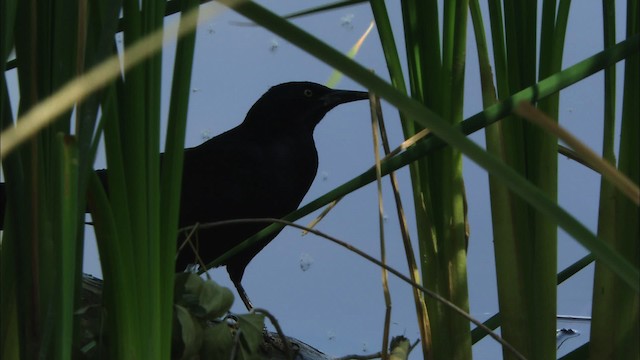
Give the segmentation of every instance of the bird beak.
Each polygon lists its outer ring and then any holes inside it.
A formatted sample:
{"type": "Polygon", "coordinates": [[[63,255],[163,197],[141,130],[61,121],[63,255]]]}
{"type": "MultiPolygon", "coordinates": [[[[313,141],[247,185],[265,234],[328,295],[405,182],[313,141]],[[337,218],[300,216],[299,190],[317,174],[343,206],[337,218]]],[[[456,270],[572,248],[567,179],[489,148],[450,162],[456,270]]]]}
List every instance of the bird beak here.
{"type": "Polygon", "coordinates": [[[321,97],[323,106],[330,109],[338,105],[354,101],[369,99],[369,93],[360,91],[338,90],[334,90],[329,93],[321,97]]]}

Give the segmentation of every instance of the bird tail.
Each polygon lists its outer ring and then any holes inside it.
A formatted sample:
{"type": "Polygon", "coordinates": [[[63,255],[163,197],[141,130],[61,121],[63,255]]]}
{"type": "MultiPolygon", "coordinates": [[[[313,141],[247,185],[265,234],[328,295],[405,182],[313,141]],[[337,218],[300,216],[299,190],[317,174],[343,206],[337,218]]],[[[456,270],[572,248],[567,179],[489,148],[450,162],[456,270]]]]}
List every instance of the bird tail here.
{"type": "MultiPolygon", "coordinates": [[[[7,200],[6,183],[0,183],[0,230],[4,230],[5,221],[7,205],[7,200]]],[[[108,192],[107,175],[105,170],[97,170],[96,172],[107,192],[108,192]]],[[[87,207],[86,211],[88,214],[89,210],[87,207]]]]}

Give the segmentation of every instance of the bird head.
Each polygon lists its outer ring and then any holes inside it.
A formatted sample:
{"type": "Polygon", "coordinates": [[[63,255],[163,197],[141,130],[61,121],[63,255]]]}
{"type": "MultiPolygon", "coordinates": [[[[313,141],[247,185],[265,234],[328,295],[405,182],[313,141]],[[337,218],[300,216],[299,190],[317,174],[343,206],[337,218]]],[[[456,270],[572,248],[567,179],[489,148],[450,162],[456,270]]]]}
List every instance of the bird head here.
{"type": "Polygon", "coordinates": [[[296,134],[312,133],[315,127],[329,111],[338,105],[345,103],[369,98],[368,93],[359,91],[335,90],[319,84],[310,82],[289,82],[274,86],[267,91],[251,108],[244,121],[244,125],[263,129],[267,132],[273,130],[287,133],[292,132],[296,134]]]}

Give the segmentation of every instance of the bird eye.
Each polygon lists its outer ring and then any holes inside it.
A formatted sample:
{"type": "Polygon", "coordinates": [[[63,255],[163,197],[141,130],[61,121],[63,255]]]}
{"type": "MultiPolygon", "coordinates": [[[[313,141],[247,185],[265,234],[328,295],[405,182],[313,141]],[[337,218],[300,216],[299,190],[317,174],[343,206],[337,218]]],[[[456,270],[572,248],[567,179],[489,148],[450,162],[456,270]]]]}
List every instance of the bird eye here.
{"type": "Polygon", "coordinates": [[[305,97],[310,97],[308,98],[312,97],[313,93],[312,90],[308,89],[305,89],[303,93],[305,97]]]}

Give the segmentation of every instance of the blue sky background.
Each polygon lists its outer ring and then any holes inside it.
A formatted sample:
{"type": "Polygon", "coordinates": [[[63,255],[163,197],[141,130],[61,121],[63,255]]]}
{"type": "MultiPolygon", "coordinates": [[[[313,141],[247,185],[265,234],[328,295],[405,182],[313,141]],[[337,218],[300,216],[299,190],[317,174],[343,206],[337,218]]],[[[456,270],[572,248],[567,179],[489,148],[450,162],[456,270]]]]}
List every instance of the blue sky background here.
{"type": "MultiPolygon", "coordinates": [[[[286,229],[247,266],[243,284],[254,304],[273,312],[287,335],[298,338],[331,355],[362,354],[377,352],[381,346],[385,305],[381,285],[381,272],[377,267],[325,240],[311,235],[302,237],[299,230],[286,229]],[[301,261],[310,266],[305,271],[301,267],[301,261]]],[[[198,28],[186,143],[188,148],[239,124],[252,104],[271,86],[282,82],[303,80],[325,83],[333,69],[260,27],[237,25],[247,20],[227,9],[214,19],[203,22],[198,28]]],[[[320,162],[318,175],[305,199],[304,204],[360,174],[374,164],[369,109],[367,102],[356,102],[337,107],[316,127],[315,136],[320,162]]],[[[464,169],[471,230],[468,267],[471,314],[482,321],[498,311],[487,174],[465,158],[464,169]]],[[[377,197],[374,183],[346,197],[317,228],[374,255],[379,256],[377,197]]],[[[601,72],[561,92],[560,123],[597,151],[601,151],[603,106],[603,76],[601,72]]],[[[559,162],[559,203],[595,232],[597,221],[599,175],[561,156],[559,162]]],[[[292,21],[343,52],[347,52],[366,29],[373,18],[367,3],[292,21]]],[[[602,50],[601,2],[593,1],[572,2],[563,63],[565,68],[602,50]]],[[[593,265],[589,267],[558,288],[558,313],[590,317],[593,265]]],[[[412,340],[419,338],[410,286],[390,277],[393,303],[391,335],[403,335],[412,340]]],[[[383,179],[388,264],[406,273],[407,267],[389,182],[383,179]]],[[[482,110],[474,36],[469,22],[464,118],[482,110]]],[[[355,59],[386,79],[387,71],[375,27],[355,59]]],[[[585,255],[586,251],[560,230],[558,271],[585,255]]],[[[320,5],[322,1],[271,0],[259,2],[280,15],[320,5]]],[[[403,141],[396,109],[382,103],[392,148],[403,141]]],[[[588,323],[560,321],[558,327],[575,328],[582,333],[577,339],[571,339],[559,350],[559,356],[588,340],[588,323]]],[[[473,347],[475,359],[493,359],[501,356],[501,350],[493,340],[486,338],[473,347]]],[[[164,115],[166,119],[175,42],[170,42],[165,49],[164,115]]],[[[84,271],[100,277],[99,261],[89,226],[84,271]]],[[[388,6],[399,48],[403,49],[401,15],[397,3],[389,1],[388,6]]],[[[408,170],[398,172],[406,214],[413,213],[408,170]]],[[[617,1],[618,41],[624,38],[625,2],[617,1]]],[[[210,271],[214,280],[233,289],[225,268],[210,271]]],[[[336,87],[362,91],[361,86],[346,78],[336,87]]],[[[408,216],[415,252],[417,248],[414,218],[408,216]]],[[[484,146],[484,134],[480,131],[470,137],[484,146]]],[[[234,304],[233,311],[246,312],[240,300],[234,304]]],[[[104,168],[105,160],[101,154],[95,168],[104,168]]],[[[317,212],[297,222],[307,225],[317,212]]],[[[624,69],[618,64],[618,77],[621,84],[624,69]]],[[[411,358],[422,358],[419,345],[411,358]]],[[[15,71],[7,74],[15,79],[15,71]]]]}

